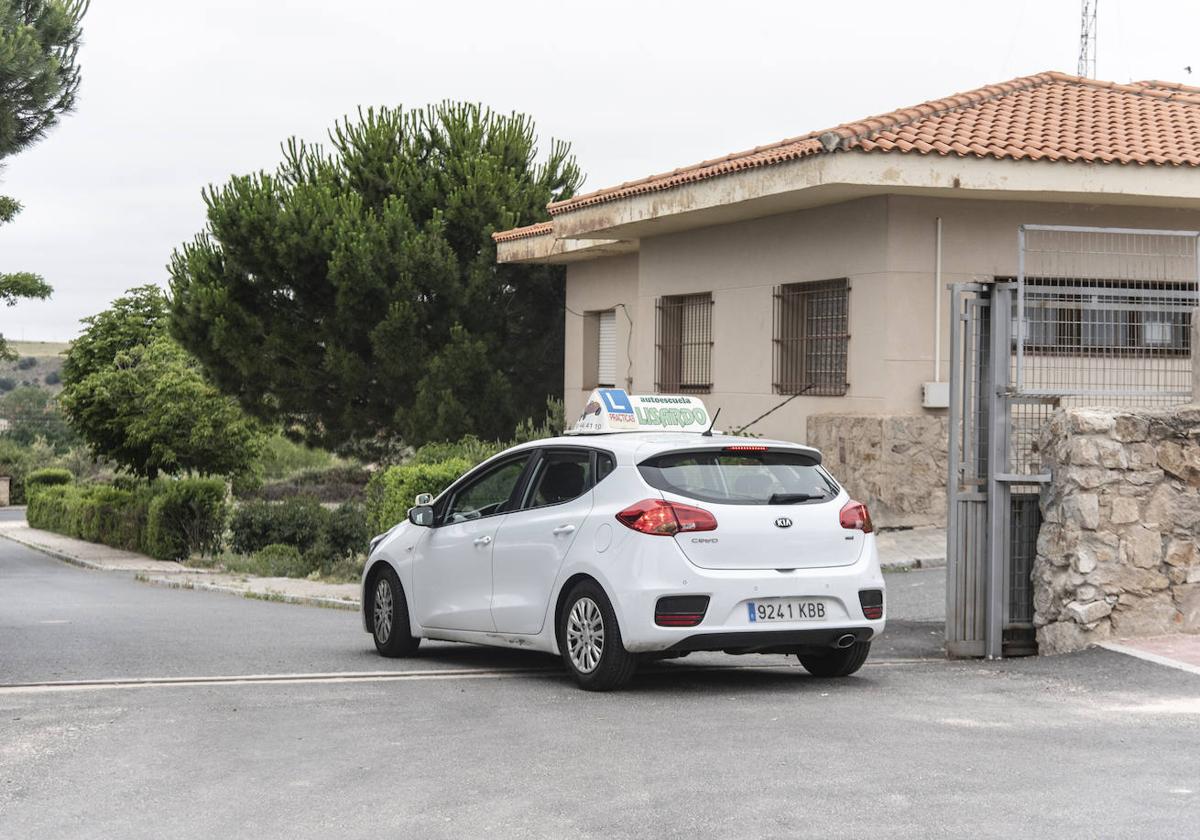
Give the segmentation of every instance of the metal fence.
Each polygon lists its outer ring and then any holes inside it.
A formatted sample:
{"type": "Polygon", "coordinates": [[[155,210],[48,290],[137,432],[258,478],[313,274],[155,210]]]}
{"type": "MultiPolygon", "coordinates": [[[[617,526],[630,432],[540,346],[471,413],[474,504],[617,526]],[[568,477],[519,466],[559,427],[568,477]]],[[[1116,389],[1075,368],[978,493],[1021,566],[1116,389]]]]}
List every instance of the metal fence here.
{"type": "Polygon", "coordinates": [[[1042,473],[1037,438],[1054,410],[1061,406],[1178,404],[1191,400],[1191,314],[1200,299],[1200,233],[1025,225],[1018,230],[1018,277],[952,286],[950,450],[946,641],[950,655],[995,657],[1035,652],[1031,574],[1040,524],[1039,492],[1050,477],[1042,473]]]}
{"type": "Polygon", "coordinates": [[[1019,230],[1020,267],[1017,279],[1015,371],[1014,386],[1018,393],[1059,397],[1069,404],[1169,404],[1190,399],[1190,339],[1191,311],[1196,302],[1199,252],[1198,233],[1026,225],[1019,230]]]}

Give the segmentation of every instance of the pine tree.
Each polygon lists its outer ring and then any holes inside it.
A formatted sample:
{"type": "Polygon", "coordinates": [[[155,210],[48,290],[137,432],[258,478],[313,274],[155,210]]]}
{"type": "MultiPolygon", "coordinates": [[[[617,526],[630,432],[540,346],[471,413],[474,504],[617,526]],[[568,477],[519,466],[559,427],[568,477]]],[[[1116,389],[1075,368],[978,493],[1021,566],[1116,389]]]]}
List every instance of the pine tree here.
{"type": "Polygon", "coordinates": [[[539,164],[533,122],[523,115],[500,116],[474,104],[444,103],[426,110],[371,109],[337,125],[331,133],[332,153],[292,140],[277,172],[238,177],[206,192],[208,228],[175,254],[171,263],[173,335],[201,361],[217,385],[252,414],[325,449],[370,448],[398,438],[415,445],[473,434],[486,439],[506,438],[519,420],[541,412],[548,395],[561,392],[564,291],[561,266],[496,264],[492,232],[545,218],[545,204],[571,196],[583,180],[566,144],[555,142],[539,164]]]}
{"type": "MultiPolygon", "coordinates": [[[[77,56],[81,35],[80,23],[87,8],[87,0],[0,0],[0,163],[41,139],[62,115],[73,109],[80,81],[77,56]]],[[[0,302],[12,307],[19,299],[48,298],[52,288],[37,275],[26,272],[0,273],[0,302]]],[[[22,206],[12,198],[0,196],[0,225],[11,222],[22,206]]],[[[12,358],[12,352],[0,336],[0,357],[12,358]]]]}

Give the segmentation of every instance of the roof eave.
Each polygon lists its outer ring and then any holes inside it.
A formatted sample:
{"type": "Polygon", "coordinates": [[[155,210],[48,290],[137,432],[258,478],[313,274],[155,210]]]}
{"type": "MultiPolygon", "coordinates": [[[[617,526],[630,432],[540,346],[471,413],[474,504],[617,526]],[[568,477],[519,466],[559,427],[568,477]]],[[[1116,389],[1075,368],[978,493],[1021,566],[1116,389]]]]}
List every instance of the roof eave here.
{"type": "Polygon", "coordinates": [[[497,263],[546,264],[564,264],[635,252],[639,244],[635,241],[592,239],[564,239],[552,232],[531,236],[496,240],[497,263]]]}
{"type": "Polygon", "coordinates": [[[1001,159],[850,150],[787,162],[589,206],[558,215],[554,220],[554,235],[565,240],[635,240],[649,236],[767,216],[882,194],[910,194],[977,199],[1200,207],[1200,169],[1189,166],[1154,166],[1156,176],[1147,179],[1146,166],[1001,159]]]}

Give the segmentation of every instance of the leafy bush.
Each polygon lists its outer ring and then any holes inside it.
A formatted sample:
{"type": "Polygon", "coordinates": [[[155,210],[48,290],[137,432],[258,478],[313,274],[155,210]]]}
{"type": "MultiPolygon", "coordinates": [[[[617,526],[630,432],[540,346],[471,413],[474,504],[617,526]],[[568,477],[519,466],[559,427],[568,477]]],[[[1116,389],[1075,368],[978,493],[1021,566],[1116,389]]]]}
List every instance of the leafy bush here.
{"type": "Polygon", "coordinates": [[[365,511],[361,504],[347,503],[334,510],[328,510],[311,498],[299,497],[276,503],[254,501],[242,504],[235,510],[230,524],[232,549],[242,554],[251,554],[273,544],[291,545],[306,556],[312,554],[316,559],[312,564],[314,568],[324,563],[366,551],[368,540],[365,511]]]}
{"type": "Polygon", "coordinates": [[[250,554],[273,544],[293,545],[300,552],[306,551],[322,538],[327,528],[329,513],[312,497],[298,497],[278,503],[255,501],[241,505],[234,512],[230,526],[232,536],[231,545],[234,551],[245,554],[250,554]]]}
{"type": "Polygon", "coordinates": [[[417,494],[424,493],[439,494],[461,475],[472,467],[475,463],[460,457],[434,463],[412,463],[391,467],[373,475],[367,489],[367,520],[370,532],[377,534],[386,531],[404,519],[417,494]]]}
{"type": "Polygon", "coordinates": [[[31,526],[128,550],[142,550],[147,508],[153,490],[145,486],[137,491],[120,489],[109,485],[54,485],[38,491],[30,501],[26,515],[31,526]]]}
{"type": "Polygon", "coordinates": [[[34,527],[127,550],[140,551],[165,560],[182,560],[194,553],[214,553],[219,550],[227,513],[224,483],[218,479],[186,479],[175,481],[81,485],[54,485],[41,487],[28,502],[27,521],[34,527]]]}
{"type": "Polygon", "coordinates": [[[27,370],[38,365],[38,360],[36,357],[28,356],[20,358],[16,365],[18,370],[27,370]]]}
{"type": "Polygon", "coordinates": [[[0,392],[7,392],[13,390],[17,385],[17,381],[11,377],[0,377],[0,392]]]}
{"type": "Polygon", "coordinates": [[[57,371],[51,371],[43,378],[46,385],[55,385],[61,383],[61,374],[57,371]]]}
{"type": "Polygon", "coordinates": [[[194,552],[204,554],[219,550],[227,516],[224,481],[213,478],[197,478],[158,482],[160,489],[150,502],[145,533],[145,551],[158,559],[182,561],[194,552]]]}
{"type": "Polygon", "coordinates": [[[458,459],[467,461],[473,465],[478,464],[507,448],[512,444],[495,441],[482,441],[475,437],[468,435],[457,441],[429,443],[417,449],[407,463],[412,464],[433,464],[458,459]]]}
{"type": "Polygon", "coordinates": [[[53,486],[66,485],[73,483],[74,477],[70,471],[62,468],[44,468],[27,473],[24,479],[25,493],[27,498],[31,498],[42,489],[53,486]]]}

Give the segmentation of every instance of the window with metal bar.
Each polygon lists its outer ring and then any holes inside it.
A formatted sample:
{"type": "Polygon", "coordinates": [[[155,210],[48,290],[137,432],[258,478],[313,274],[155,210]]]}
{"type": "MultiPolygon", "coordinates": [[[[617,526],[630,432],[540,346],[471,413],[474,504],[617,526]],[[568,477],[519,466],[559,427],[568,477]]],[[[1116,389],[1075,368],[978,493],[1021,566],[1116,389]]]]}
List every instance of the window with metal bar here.
{"type": "Polygon", "coordinates": [[[707,393],[711,391],[712,315],[712,295],[704,293],[661,297],[657,302],[656,341],[657,359],[655,389],[661,393],[707,393]]]}
{"type": "Polygon", "coordinates": [[[774,295],[774,391],[780,394],[806,394],[830,396],[842,396],[848,392],[848,307],[849,287],[846,278],[828,281],[793,283],[776,287],[774,295]]]}

